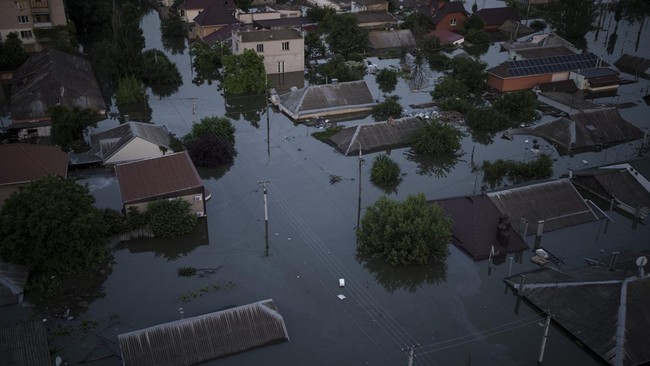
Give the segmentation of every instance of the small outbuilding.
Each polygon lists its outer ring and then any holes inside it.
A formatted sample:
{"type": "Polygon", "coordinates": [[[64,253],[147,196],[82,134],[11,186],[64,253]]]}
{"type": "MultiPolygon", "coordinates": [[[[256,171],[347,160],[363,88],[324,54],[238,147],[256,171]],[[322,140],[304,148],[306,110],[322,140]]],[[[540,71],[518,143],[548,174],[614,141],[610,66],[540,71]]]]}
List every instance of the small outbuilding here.
{"type": "Polygon", "coordinates": [[[632,75],[636,77],[642,77],[650,80],[650,59],[645,58],[628,54],[623,54],[614,64],[618,69],[624,72],[632,75]]]}
{"type": "Polygon", "coordinates": [[[412,138],[424,125],[424,121],[416,117],[406,117],[408,118],[392,119],[387,121],[348,127],[343,129],[330,137],[329,142],[345,155],[356,155],[360,148],[363,153],[367,153],[408,146],[412,138]]]}
{"type": "Polygon", "coordinates": [[[438,38],[442,46],[451,44],[456,46],[460,46],[464,41],[464,36],[460,34],[444,29],[437,29],[439,30],[434,30],[429,33],[429,35],[438,38]]]}
{"type": "Polygon", "coordinates": [[[378,51],[383,51],[393,49],[412,48],[416,46],[416,41],[413,35],[409,29],[403,29],[403,30],[375,31],[369,32],[369,48],[378,51]]]}

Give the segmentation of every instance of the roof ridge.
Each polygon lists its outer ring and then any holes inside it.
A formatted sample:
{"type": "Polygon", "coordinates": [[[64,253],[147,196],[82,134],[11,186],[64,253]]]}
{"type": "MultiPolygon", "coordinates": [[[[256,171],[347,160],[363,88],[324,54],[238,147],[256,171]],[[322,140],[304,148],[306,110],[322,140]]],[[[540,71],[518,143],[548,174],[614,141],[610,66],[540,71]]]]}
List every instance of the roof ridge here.
{"type": "Polygon", "coordinates": [[[26,144],[18,144],[19,147],[32,161],[48,175],[50,175],[50,173],[28,150],[24,148],[26,144]]]}

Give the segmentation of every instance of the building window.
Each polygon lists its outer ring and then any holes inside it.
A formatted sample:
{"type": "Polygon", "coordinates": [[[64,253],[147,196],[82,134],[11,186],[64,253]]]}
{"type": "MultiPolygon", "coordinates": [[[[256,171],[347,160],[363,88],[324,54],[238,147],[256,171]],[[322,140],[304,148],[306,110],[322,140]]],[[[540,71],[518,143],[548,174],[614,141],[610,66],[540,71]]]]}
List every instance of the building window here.
{"type": "Polygon", "coordinates": [[[26,30],[28,31],[20,31],[20,35],[22,39],[32,39],[33,37],[32,31],[30,30],[26,30]]]}
{"type": "Polygon", "coordinates": [[[24,15],[20,15],[22,16],[18,16],[18,23],[22,24],[27,23],[29,23],[29,17],[24,15]]]}
{"type": "Polygon", "coordinates": [[[36,23],[49,23],[51,22],[50,15],[48,14],[42,14],[38,15],[33,15],[33,22],[36,23]]]}
{"type": "Polygon", "coordinates": [[[25,9],[26,5],[26,1],[24,0],[18,0],[14,2],[16,3],[15,4],[17,9],[21,10],[25,9]]]}
{"type": "Polygon", "coordinates": [[[184,9],[179,9],[179,14],[181,17],[185,17],[185,13],[184,9]]]}
{"type": "Polygon", "coordinates": [[[289,42],[287,41],[288,42],[283,42],[282,45],[282,50],[289,50],[289,42]]]}
{"type": "Polygon", "coordinates": [[[278,68],[278,72],[279,74],[283,74],[285,72],[285,68],[284,61],[279,61],[277,62],[278,68]]]}
{"type": "Polygon", "coordinates": [[[457,24],[457,20],[456,18],[452,18],[450,22],[451,27],[452,26],[456,26],[457,24]]]}
{"type": "Polygon", "coordinates": [[[264,45],[262,44],[257,44],[256,48],[258,53],[264,52],[264,45]]]}

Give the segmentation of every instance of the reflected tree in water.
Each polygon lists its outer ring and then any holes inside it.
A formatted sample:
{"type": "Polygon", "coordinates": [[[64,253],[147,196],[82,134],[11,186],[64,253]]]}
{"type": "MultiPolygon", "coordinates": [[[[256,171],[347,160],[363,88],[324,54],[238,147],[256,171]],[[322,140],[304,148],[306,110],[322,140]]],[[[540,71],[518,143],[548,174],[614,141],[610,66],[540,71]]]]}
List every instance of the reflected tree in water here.
{"type": "Polygon", "coordinates": [[[214,168],[200,167],[196,167],[200,177],[204,180],[209,180],[211,179],[218,180],[222,177],[231,169],[234,164],[234,161],[233,164],[224,165],[214,168]]]}
{"type": "Polygon", "coordinates": [[[436,260],[432,257],[427,265],[392,266],[382,258],[378,258],[364,255],[356,254],[355,258],[370,273],[374,276],[378,283],[382,285],[388,292],[392,293],[396,290],[405,290],[410,292],[414,292],[425,285],[439,284],[445,282],[447,278],[447,264],[443,261],[436,260]]]}
{"type": "Polygon", "coordinates": [[[128,249],[130,253],[144,253],[151,252],[157,257],[162,257],[169,261],[174,261],[188,255],[200,246],[209,245],[208,225],[206,219],[200,219],[192,232],[184,236],[173,238],[145,238],[130,240],[122,243],[118,249],[128,249]]]}
{"type": "Polygon", "coordinates": [[[161,28],[162,42],[164,49],[175,55],[184,53],[186,46],[186,41],[187,31],[186,26],[182,19],[176,14],[170,13],[167,17],[163,16],[161,20],[161,28]]]}
{"type": "Polygon", "coordinates": [[[267,107],[266,97],[263,95],[248,95],[250,96],[229,97],[225,97],[225,116],[234,120],[244,120],[249,122],[253,127],[258,128],[260,127],[260,122],[262,117],[267,111],[266,107],[267,107]]]}
{"type": "Polygon", "coordinates": [[[444,178],[454,169],[455,165],[464,160],[460,160],[464,156],[464,152],[460,152],[438,155],[440,156],[429,157],[418,155],[409,150],[403,154],[408,160],[417,164],[416,173],[419,175],[424,175],[439,178],[444,178]]]}
{"type": "Polygon", "coordinates": [[[472,129],[469,129],[473,143],[474,141],[483,145],[489,145],[493,143],[496,133],[492,132],[472,129]]]}

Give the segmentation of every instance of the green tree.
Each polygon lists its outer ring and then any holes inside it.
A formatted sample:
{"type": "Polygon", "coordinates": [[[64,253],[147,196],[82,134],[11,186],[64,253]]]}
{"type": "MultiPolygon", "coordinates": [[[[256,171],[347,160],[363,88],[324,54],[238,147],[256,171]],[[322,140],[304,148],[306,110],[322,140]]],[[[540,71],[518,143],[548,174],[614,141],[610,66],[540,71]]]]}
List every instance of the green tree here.
{"type": "MultiPolygon", "coordinates": [[[[185,43],[188,32],[186,25],[179,15],[169,12],[168,16],[161,18],[161,27],[162,43],[164,48],[174,54],[181,54],[184,52],[186,45],[185,43]]],[[[202,41],[197,43],[203,43],[202,41]]]]}
{"type": "Polygon", "coordinates": [[[82,109],[78,107],[68,108],[64,106],[57,105],[49,108],[47,112],[52,124],[51,133],[52,142],[66,151],[77,148],[84,144],[83,139],[84,133],[90,126],[95,127],[98,120],[98,115],[93,109],[82,109]]]}
{"type": "Polygon", "coordinates": [[[481,17],[476,14],[473,14],[466,19],[465,20],[463,26],[463,33],[466,34],[470,30],[483,30],[485,26],[485,22],[483,21],[481,17]]]}
{"type": "Polygon", "coordinates": [[[22,187],[8,198],[0,209],[0,258],[9,262],[24,265],[37,272],[56,275],[77,273],[105,260],[108,254],[105,237],[107,227],[101,211],[93,206],[94,200],[87,187],[77,184],[71,179],[60,179],[49,175],[22,187]]]}
{"type": "Polygon", "coordinates": [[[331,52],[342,55],[344,57],[351,53],[360,53],[364,52],[368,41],[368,31],[358,26],[358,21],[355,15],[351,13],[346,13],[342,14],[336,14],[331,17],[331,28],[326,36],[326,40],[329,46],[331,52]]]}
{"type": "Polygon", "coordinates": [[[111,61],[114,66],[114,74],[119,77],[123,77],[127,75],[134,75],[140,78],[144,70],[143,69],[142,51],[145,46],[145,41],[142,30],[139,25],[140,15],[136,6],[131,3],[127,2],[122,5],[121,10],[116,16],[115,24],[118,26],[114,31],[114,38],[113,45],[114,59],[111,61]]]}
{"type": "Polygon", "coordinates": [[[370,172],[370,179],[372,183],[387,191],[393,191],[401,181],[400,175],[401,171],[400,166],[387,155],[379,155],[374,160],[370,172]]]}
{"type": "Polygon", "coordinates": [[[531,180],[546,179],[552,176],[553,172],[553,160],[547,154],[541,154],[534,161],[525,162],[510,160],[504,160],[500,159],[493,161],[483,161],[480,169],[484,172],[483,181],[489,184],[492,189],[504,183],[506,177],[511,184],[516,184],[531,180]]]}
{"type": "Polygon", "coordinates": [[[433,29],[433,24],[430,17],[423,13],[418,11],[413,12],[406,16],[403,27],[410,30],[416,39],[419,39],[423,37],[433,29]]]}
{"type": "Polygon", "coordinates": [[[324,43],[319,33],[315,30],[311,30],[306,33],[304,41],[306,50],[306,58],[316,58],[324,56],[326,52],[326,48],[324,43]]]}
{"type": "Polygon", "coordinates": [[[487,86],[487,74],[485,70],[487,65],[484,62],[463,57],[457,57],[452,60],[450,74],[457,79],[463,82],[467,88],[468,92],[476,94],[483,92],[487,86]]]}
{"type": "Polygon", "coordinates": [[[235,128],[231,121],[228,118],[215,116],[201,118],[200,122],[192,125],[191,131],[186,135],[182,139],[185,144],[199,139],[204,136],[212,134],[222,137],[232,145],[235,143],[235,128]]]}
{"type": "Polygon", "coordinates": [[[77,54],[79,45],[76,36],[76,29],[71,21],[68,25],[60,25],[49,28],[34,28],[34,37],[39,41],[46,39],[48,48],[56,49],[71,54],[77,54]]]}
{"type": "Polygon", "coordinates": [[[456,97],[449,97],[444,99],[440,106],[442,110],[447,111],[456,111],[462,114],[465,114],[472,110],[473,106],[467,99],[463,99],[456,97]]]}
{"type": "Polygon", "coordinates": [[[322,75],[326,76],[328,80],[336,79],[340,82],[362,80],[366,72],[366,66],[365,62],[355,61],[351,60],[347,62],[344,57],[340,55],[336,55],[329,61],[318,69],[322,75]]]}
{"type": "Polygon", "coordinates": [[[438,205],[428,203],[425,199],[423,194],[418,195],[409,195],[404,202],[398,202],[382,197],[372,205],[368,207],[357,232],[358,243],[357,250],[361,255],[384,256],[389,263],[393,265],[426,264],[432,256],[437,261],[445,261],[449,253],[448,246],[451,239],[452,222],[438,205]]]}
{"type": "Polygon", "coordinates": [[[389,93],[395,90],[396,84],[398,80],[398,75],[396,71],[391,70],[387,68],[382,69],[376,74],[375,79],[382,93],[389,93]]]}
{"type": "Polygon", "coordinates": [[[145,71],[142,78],[143,82],[151,88],[153,93],[160,97],[166,97],[176,92],[182,83],[182,78],[175,63],[171,62],[167,56],[162,51],[155,49],[151,49],[143,52],[143,66],[145,71]]]}
{"type": "Polygon", "coordinates": [[[431,94],[434,99],[444,99],[452,97],[459,98],[466,98],[468,94],[468,89],[463,81],[448,75],[441,78],[434,88],[431,94]]]}
{"type": "Polygon", "coordinates": [[[258,55],[254,50],[248,49],[241,54],[237,55],[229,55],[224,57],[224,79],[222,86],[226,93],[231,95],[254,94],[264,93],[266,81],[266,75],[263,61],[265,57],[258,55]]]}
{"type": "Polygon", "coordinates": [[[495,110],[508,116],[512,121],[520,123],[521,122],[526,122],[535,119],[536,115],[537,100],[535,94],[530,91],[527,90],[523,91],[515,91],[503,94],[495,101],[492,103],[495,110]]]}
{"type": "Polygon", "coordinates": [[[6,35],[4,42],[0,41],[0,70],[15,70],[29,57],[23,48],[23,44],[15,31],[6,35]]]}
{"type": "Polygon", "coordinates": [[[490,132],[497,132],[513,126],[513,122],[504,114],[491,107],[481,107],[479,108],[474,108],[469,111],[466,116],[466,121],[471,128],[475,130],[490,132]]]}
{"type": "Polygon", "coordinates": [[[448,71],[451,65],[451,61],[452,59],[442,52],[436,52],[427,58],[429,66],[432,70],[439,71],[448,71]]]}
{"type": "Polygon", "coordinates": [[[390,118],[398,118],[402,115],[403,109],[402,105],[399,102],[400,97],[396,95],[392,95],[385,98],[383,102],[379,103],[373,107],[372,111],[372,115],[375,121],[384,121],[390,118]]]}
{"type": "Polygon", "coordinates": [[[425,123],[423,127],[411,138],[411,152],[422,157],[432,157],[445,154],[455,153],[460,149],[461,145],[462,133],[452,125],[448,123],[434,119],[425,123]]]}
{"type": "Polygon", "coordinates": [[[537,19],[530,23],[530,28],[537,32],[543,31],[546,28],[547,24],[543,20],[537,19]]]}
{"type": "Polygon", "coordinates": [[[192,232],[197,222],[197,217],[191,210],[191,204],[184,200],[178,198],[173,200],[161,200],[150,203],[147,207],[146,213],[149,225],[155,237],[178,237],[192,232]]]}
{"type": "Polygon", "coordinates": [[[125,76],[119,80],[118,89],[116,95],[116,101],[118,105],[125,105],[137,103],[147,100],[146,92],[141,83],[135,76],[125,76]]]}
{"type": "Polygon", "coordinates": [[[555,29],[558,34],[570,41],[579,40],[583,39],[586,33],[593,29],[593,23],[596,19],[598,6],[596,1],[591,0],[552,0],[547,6],[547,20],[555,29]]]}
{"type": "Polygon", "coordinates": [[[490,42],[490,37],[487,32],[481,29],[469,29],[465,37],[465,42],[466,42],[472,45],[466,48],[466,52],[472,56],[477,57],[487,52],[489,48],[490,42]]]}
{"type": "Polygon", "coordinates": [[[220,69],[223,65],[223,60],[225,56],[230,55],[230,49],[225,43],[217,42],[210,44],[203,42],[196,42],[191,45],[191,52],[193,56],[192,66],[194,70],[195,74],[193,81],[194,84],[201,85],[206,81],[210,86],[214,80],[218,80],[221,78],[220,69]]]}
{"type": "Polygon", "coordinates": [[[326,32],[330,29],[331,25],[331,21],[332,17],[336,14],[336,10],[330,7],[324,6],[325,7],[316,6],[314,7],[310,7],[307,11],[307,17],[308,17],[318,23],[318,29],[322,32],[326,32]]]}

